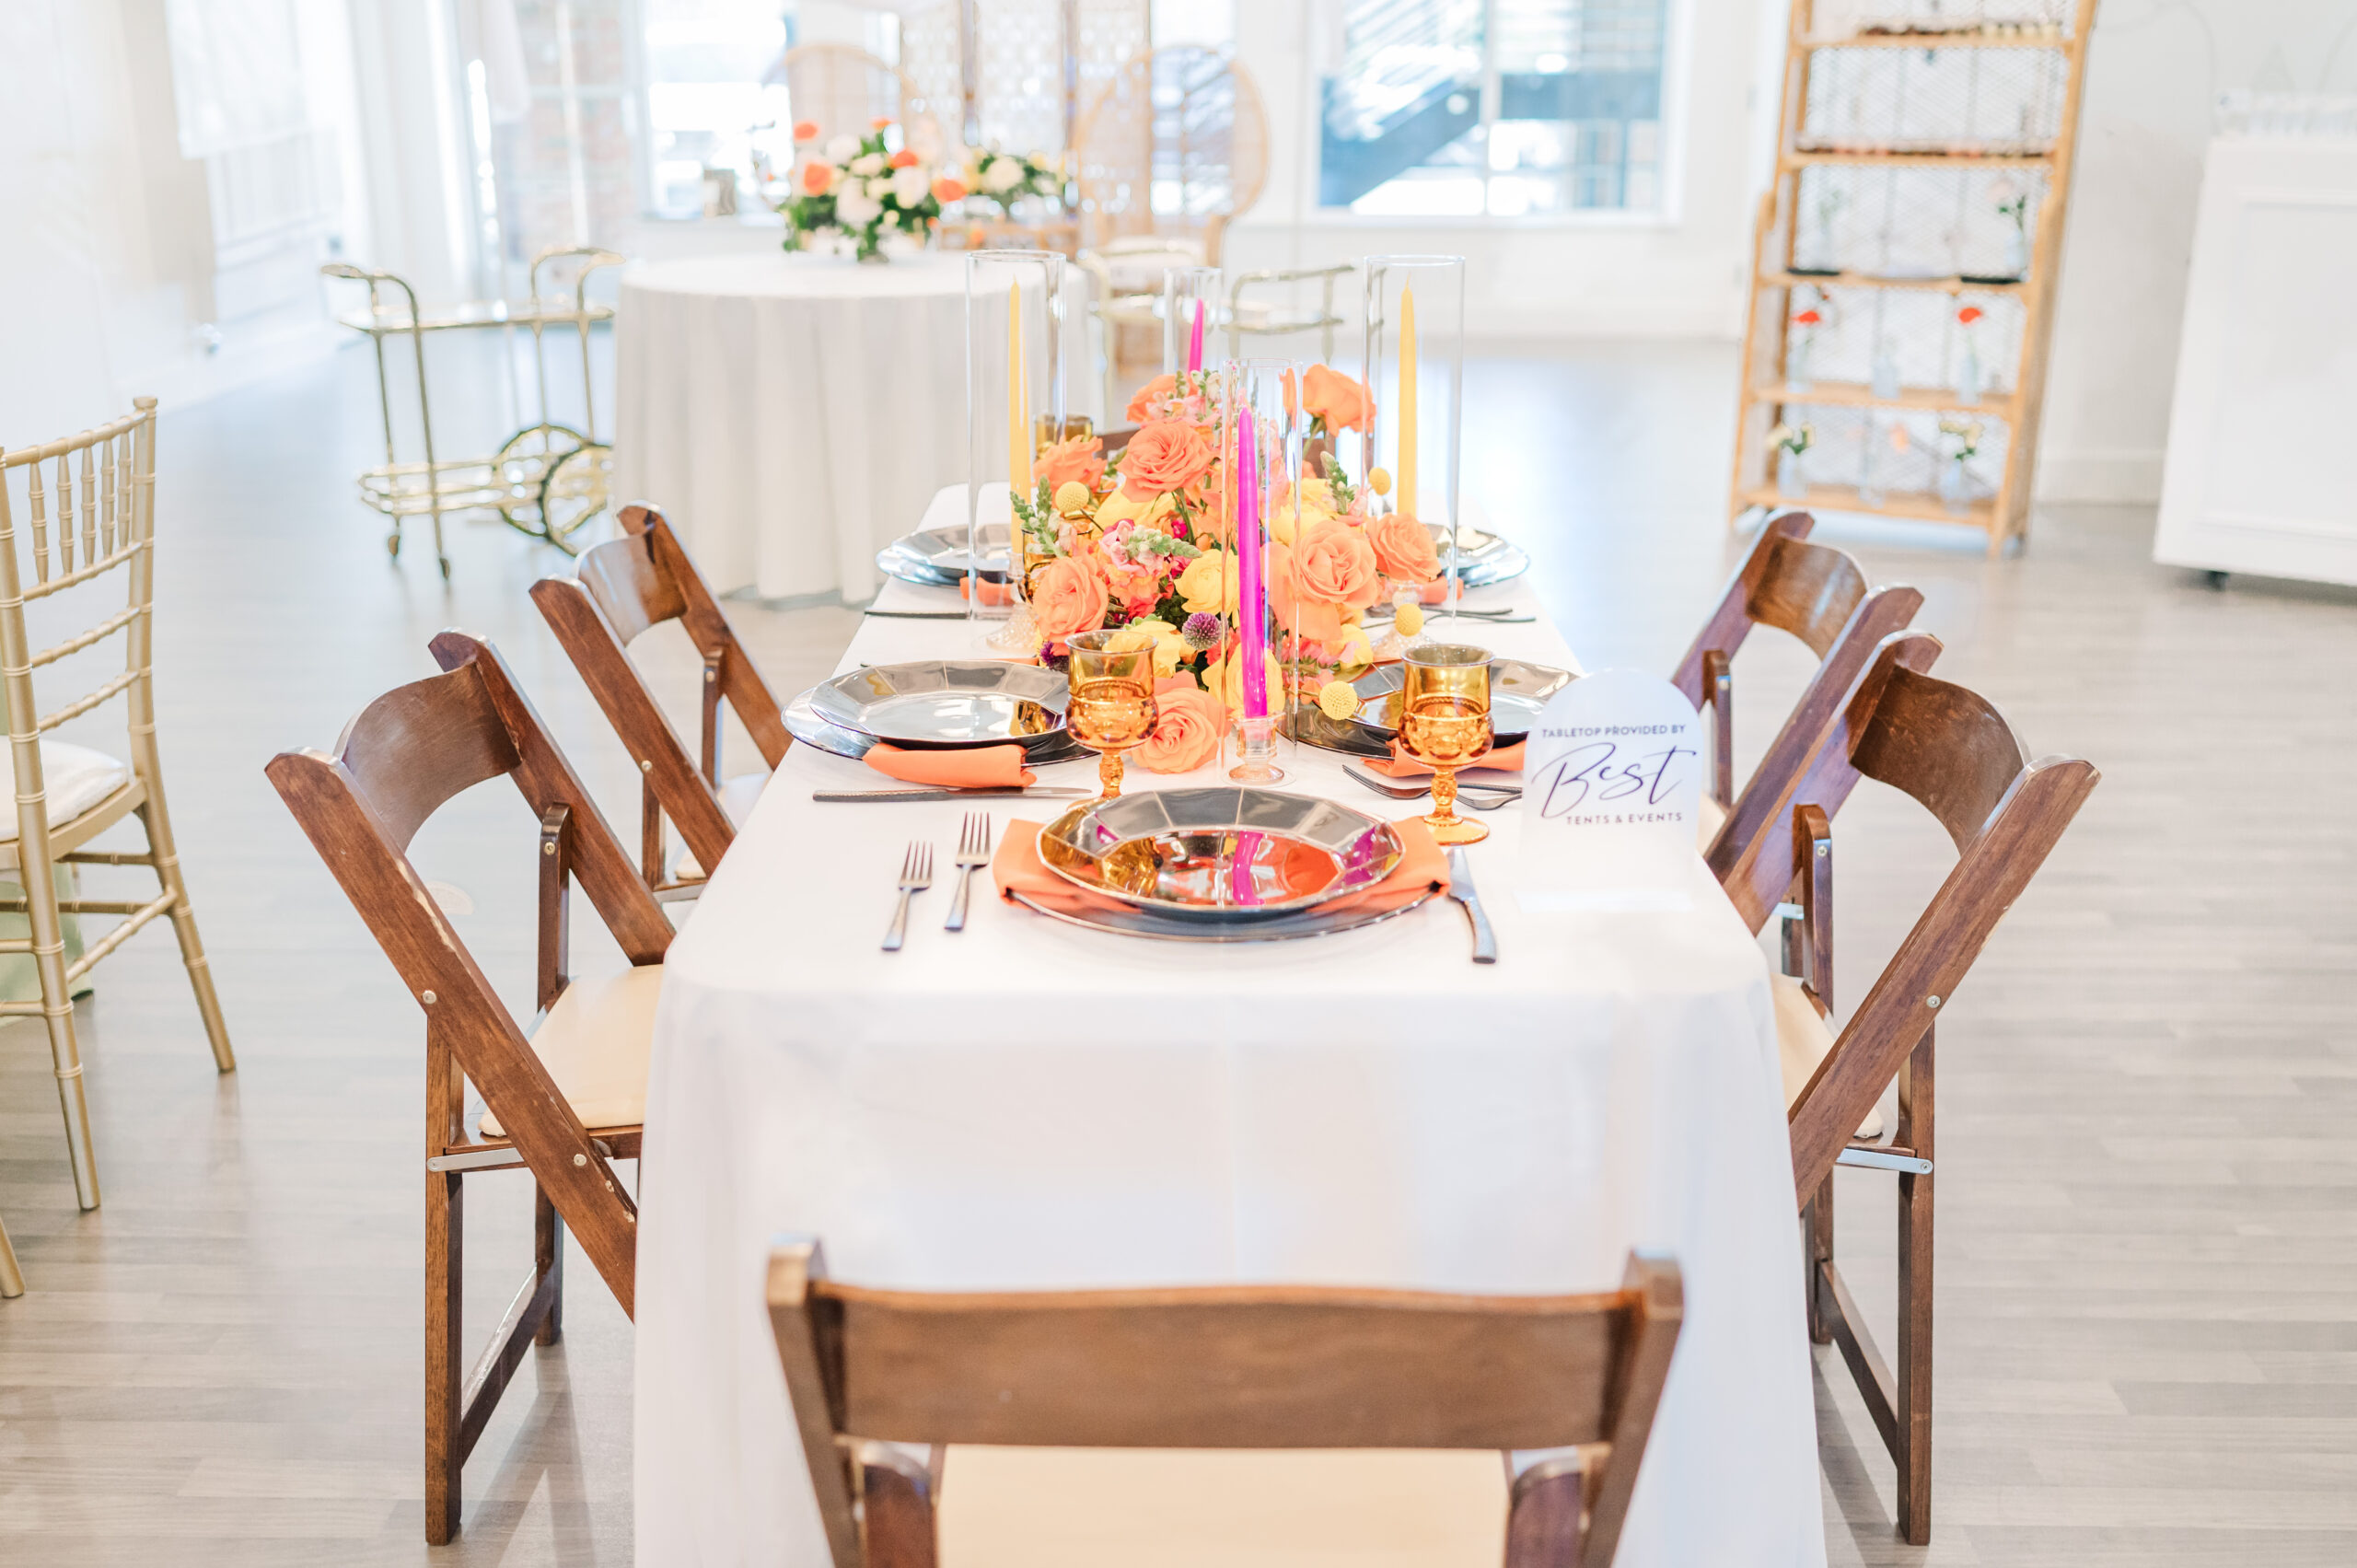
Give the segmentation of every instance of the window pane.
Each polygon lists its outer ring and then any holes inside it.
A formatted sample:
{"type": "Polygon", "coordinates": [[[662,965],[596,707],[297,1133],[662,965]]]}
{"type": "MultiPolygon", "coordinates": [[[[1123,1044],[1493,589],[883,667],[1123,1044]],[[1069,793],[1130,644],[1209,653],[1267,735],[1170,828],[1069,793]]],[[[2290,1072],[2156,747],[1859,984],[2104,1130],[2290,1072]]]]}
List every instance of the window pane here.
{"type": "Polygon", "coordinates": [[[1344,0],[1342,65],[1325,82],[1320,185],[1322,204],[1396,215],[1541,215],[1586,208],[1650,208],[1659,202],[1661,82],[1666,0],[1344,0]]]}

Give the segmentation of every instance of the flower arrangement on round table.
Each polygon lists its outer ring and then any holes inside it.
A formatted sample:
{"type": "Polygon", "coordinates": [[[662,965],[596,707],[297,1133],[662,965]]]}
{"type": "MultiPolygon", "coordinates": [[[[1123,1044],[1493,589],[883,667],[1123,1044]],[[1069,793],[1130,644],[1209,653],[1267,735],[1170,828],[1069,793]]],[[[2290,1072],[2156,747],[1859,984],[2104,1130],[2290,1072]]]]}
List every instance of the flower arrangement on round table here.
{"type": "Polygon", "coordinates": [[[805,121],[794,128],[798,147],[807,148],[792,177],[792,193],[778,208],[786,219],[785,250],[810,250],[815,238],[832,235],[848,244],[861,261],[883,261],[885,240],[898,234],[923,244],[941,215],[944,203],[963,199],[967,188],[956,179],[935,175],[911,149],[891,147],[896,127],[889,119],[877,119],[865,136],[840,135],[818,147],[819,127],[805,121]]]}
{"type": "Polygon", "coordinates": [[[967,148],[962,180],[967,192],[996,204],[1003,214],[1011,215],[1016,201],[1032,194],[1062,203],[1064,196],[1064,180],[1061,168],[1034,155],[1012,154],[993,146],[967,148]]]}
{"type": "MultiPolygon", "coordinates": [[[[1097,436],[1048,445],[1038,456],[1036,492],[1014,505],[1032,558],[1046,558],[1028,579],[1028,597],[1043,661],[1054,665],[1065,639],[1087,630],[1123,628],[1126,646],[1154,648],[1160,685],[1156,730],[1133,758],[1151,772],[1187,772],[1211,761],[1243,700],[1235,620],[1238,573],[1232,561],[1212,377],[1182,373],[1161,376],[1139,392],[1127,412],[1139,427],[1123,451],[1107,458],[1097,436]]],[[[1269,691],[1313,701],[1327,682],[1356,676],[1376,661],[1364,613],[1399,588],[1434,581],[1439,566],[1429,530],[1405,513],[1373,514],[1368,488],[1353,486],[1329,456],[1324,476],[1279,486],[1268,510],[1270,613],[1277,630],[1300,636],[1291,677],[1272,651],[1266,668],[1269,691]]],[[[1320,366],[1304,377],[1302,410],[1328,432],[1364,426],[1370,405],[1364,388],[1320,366]]]]}

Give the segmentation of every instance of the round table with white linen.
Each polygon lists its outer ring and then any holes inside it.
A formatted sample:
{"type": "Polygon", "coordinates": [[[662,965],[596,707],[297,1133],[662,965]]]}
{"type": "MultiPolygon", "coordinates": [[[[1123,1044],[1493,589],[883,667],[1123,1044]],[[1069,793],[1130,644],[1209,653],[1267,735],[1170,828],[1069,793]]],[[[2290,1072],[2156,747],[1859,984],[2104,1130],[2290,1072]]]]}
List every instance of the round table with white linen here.
{"type": "MultiPolygon", "coordinates": [[[[1484,817],[1494,837],[1467,852],[1498,937],[1498,963],[1473,965],[1464,913],[1441,901],[1327,939],[1207,948],[1079,931],[1002,902],[984,871],[963,933],[942,931],[950,879],[918,900],[905,951],[878,950],[905,843],[955,844],[967,802],[819,805],[812,792],[889,785],[865,766],[796,744],[776,772],[668,957],[650,1067],[636,1272],[635,1531],[640,1568],[823,1568],[829,1559],[761,1296],[768,1247],[781,1232],[818,1235],[836,1279],[887,1287],[989,1290],[1274,1282],[1502,1293],[1616,1289],[1631,1249],[1669,1252],[1685,1273],[1685,1323],[1618,1558],[1622,1568],[1822,1568],[1825,1552],[1795,1205],[1768,971],[1762,952],[1697,855],[1681,912],[1539,914],[1518,908],[1510,881],[1522,826],[1512,809],[1484,817]]],[[[866,619],[840,666],[978,656],[978,631],[965,621],[866,619]]],[[[1283,785],[1403,816],[1346,778],[1336,755],[1299,751],[1283,785]]],[[[1500,655],[1577,668],[1545,616],[1481,632],[1500,655]]],[[[947,609],[955,594],[890,583],[878,608],[947,609]]],[[[1012,816],[1045,819],[1061,801],[981,802],[1003,835],[1012,816]]],[[[1131,767],[1130,790],[1212,783],[1218,769],[1163,777],[1131,767]]],[[[1046,768],[1042,784],[1089,784],[1094,762],[1046,768]]],[[[1530,602],[1526,584],[1484,590],[1476,602],[1530,602]]]]}
{"type": "MultiPolygon", "coordinates": [[[[873,556],[905,529],[940,487],[968,479],[965,268],[962,257],[927,252],[865,265],[848,257],[779,253],[701,256],[637,266],[623,275],[617,315],[616,497],[660,505],[717,591],[749,588],[769,599],[839,594],[848,602],[868,599],[879,585],[873,556]]],[[[1068,384],[1076,395],[1088,389],[1082,302],[1068,292],[1065,333],[1068,384]]]]}

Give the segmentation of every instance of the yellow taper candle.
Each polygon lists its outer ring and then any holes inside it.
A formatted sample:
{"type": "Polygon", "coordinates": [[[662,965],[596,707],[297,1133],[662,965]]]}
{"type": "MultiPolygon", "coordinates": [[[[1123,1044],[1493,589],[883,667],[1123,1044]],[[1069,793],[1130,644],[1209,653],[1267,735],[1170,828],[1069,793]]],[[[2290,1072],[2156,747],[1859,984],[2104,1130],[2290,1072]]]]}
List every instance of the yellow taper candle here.
{"type": "Polygon", "coordinates": [[[1028,497],[1033,490],[1033,442],[1027,396],[1021,311],[1020,283],[1010,285],[1009,315],[1008,385],[1010,489],[1013,495],[1028,497]]]}
{"type": "Polygon", "coordinates": [[[1397,482],[1395,510],[1417,516],[1420,505],[1417,485],[1418,356],[1414,302],[1411,286],[1401,289],[1399,366],[1397,482]]]}

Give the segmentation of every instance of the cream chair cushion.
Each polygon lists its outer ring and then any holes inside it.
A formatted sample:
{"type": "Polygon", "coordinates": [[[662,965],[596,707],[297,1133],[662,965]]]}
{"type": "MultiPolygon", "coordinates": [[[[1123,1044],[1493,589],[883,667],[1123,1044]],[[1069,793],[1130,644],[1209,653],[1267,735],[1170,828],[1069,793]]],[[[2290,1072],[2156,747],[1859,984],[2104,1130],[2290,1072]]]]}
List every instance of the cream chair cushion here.
{"type": "MultiPolygon", "coordinates": [[[[1824,1058],[1830,1053],[1836,1038],[1827,1019],[1820,1016],[1798,978],[1782,974],[1771,974],[1784,1094],[1788,1110],[1797,1100],[1824,1058]]],[[[1880,1137],[1884,1122],[1878,1108],[1858,1127],[1857,1137],[1871,1140],[1880,1137]]]]}
{"type": "MultiPolygon", "coordinates": [[[[771,775],[765,772],[737,775],[724,782],[718,793],[719,803],[733,828],[741,831],[771,775]]],[[[683,850],[675,873],[681,880],[699,880],[706,876],[691,851],[683,850]]]]}
{"type": "MultiPolygon", "coordinates": [[[[61,741],[42,740],[40,747],[48,819],[52,829],[63,827],[97,807],[130,781],[134,774],[127,764],[103,752],[61,741]]],[[[0,812],[0,842],[13,842],[18,837],[18,822],[14,810],[0,812]]]]}
{"type": "Polygon", "coordinates": [[[1698,850],[1706,854],[1730,813],[1706,792],[1700,796],[1698,814],[1698,850]]]}
{"type": "MultiPolygon", "coordinates": [[[[663,976],[662,964],[632,967],[610,976],[574,980],[551,1008],[528,1040],[580,1121],[587,1128],[631,1126],[643,1122],[654,1018],[663,976]]],[[[496,1118],[487,1109],[480,1127],[486,1137],[503,1136],[496,1118]]]]}
{"type": "Polygon", "coordinates": [[[1495,1568],[1504,1559],[1508,1494],[1504,1457],[1496,1452],[1242,1451],[951,1447],[945,1462],[937,1515],[941,1568],[1495,1568]]]}

